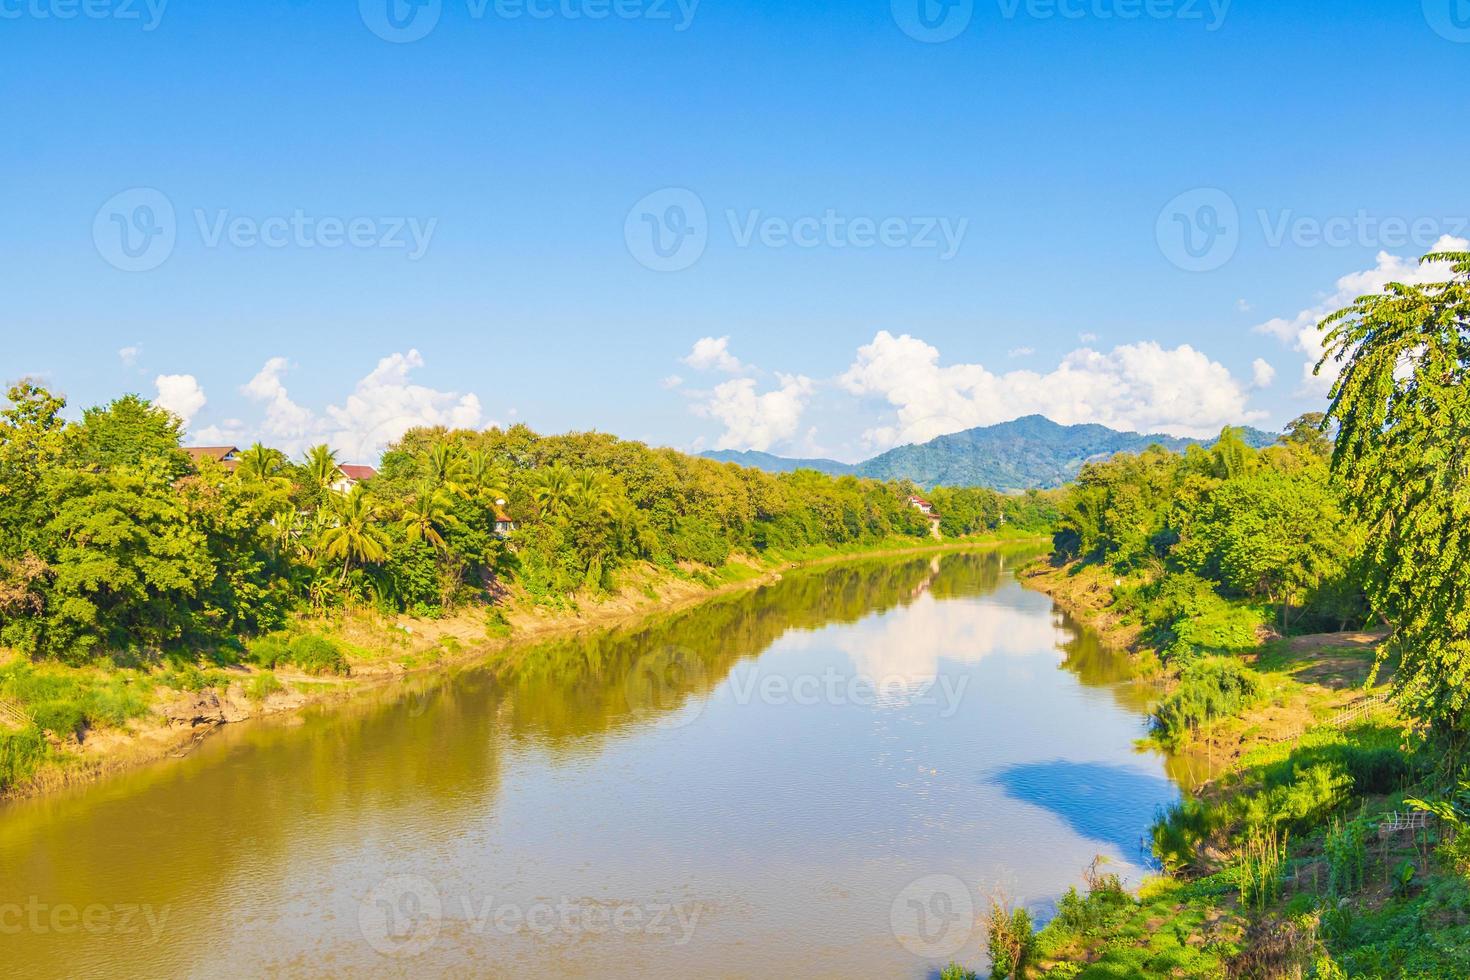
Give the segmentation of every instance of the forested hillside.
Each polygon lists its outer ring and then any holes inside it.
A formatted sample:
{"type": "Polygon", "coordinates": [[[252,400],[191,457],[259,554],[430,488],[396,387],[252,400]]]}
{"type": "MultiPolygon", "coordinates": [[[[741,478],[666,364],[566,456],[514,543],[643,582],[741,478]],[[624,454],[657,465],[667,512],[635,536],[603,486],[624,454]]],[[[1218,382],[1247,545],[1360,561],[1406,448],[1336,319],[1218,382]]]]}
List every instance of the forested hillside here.
{"type": "MultiPolygon", "coordinates": [[[[986,487],[1006,492],[1055,488],[1075,478],[1085,463],[1123,452],[1139,452],[1153,444],[1179,452],[1192,445],[1206,445],[1209,441],[1163,435],[1122,432],[1097,424],[1061,425],[1037,414],[1002,423],[943,435],[922,444],[897,447],[859,464],[846,464],[824,459],[791,459],[758,452],[711,452],[704,455],[780,473],[804,467],[832,474],[850,474],[878,480],[908,480],[922,487],[986,487]]],[[[1274,443],[1278,436],[1250,428],[1241,428],[1238,436],[1252,447],[1260,448],[1274,443]]]]}

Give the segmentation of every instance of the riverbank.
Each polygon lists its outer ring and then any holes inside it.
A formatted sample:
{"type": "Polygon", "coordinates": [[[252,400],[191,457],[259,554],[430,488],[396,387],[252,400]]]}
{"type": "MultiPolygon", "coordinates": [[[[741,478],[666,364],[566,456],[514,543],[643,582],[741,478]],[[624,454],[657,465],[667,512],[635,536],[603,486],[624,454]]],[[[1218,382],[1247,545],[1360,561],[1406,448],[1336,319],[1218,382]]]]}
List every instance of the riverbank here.
{"type": "MultiPolygon", "coordinates": [[[[1435,772],[1437,762],[1387,698],[1393,663],[1374,668],[1383,633],[1353,632],[1283,637],[1262,629],[1251,643],[1204,657],[1235,662],[1250,681],[1240,703],[1202,713],[1173,746],[1193,789],[1154,825],[1151,844],[1163,871],[1131,895],[1107,874],[1091,873],[1082,891],[1065,896],[1054,919],[1035,938],[1036,965],[1048,977],[1168,976],[1470,976],[1470,861],[1454,825],[1429,817],[1418,830],[1400,828],[1416,809],[1410,798],[1441,798],[1435,772]]],[[[1149,645],[1136,598],[1140,586],[1097,567],[1040,563],[1023,572],[1022,579],[1130,653],[1144,668],[1160,664],[1160,700],[1187,700],[1201,681],[1189,657],[1175,661],[1149,645]]]]}
{"type": "MultiPolygon", "coordinates": [[[[49,729],[35,740],[0,739],[0,774],[26,762],[23,752],[34,751],[41,757],[26,776],[0,788],[0,801],[36,796],[141,766],[183,756],[220,728],[352,698],[428,671],[488,662],[532,643],[624,626],[683,610],[724,595],[768,585],[792,570],[849,561],[927,555],[1043,540],[1032,535],[1000,533],[948,541],[893,539],[853,548],[814,548],[759,556],[735,555],[719,569],[690,566],[670,568],[643,563],[622,570],[614,590],[595,595],[532,597],[512,584],[494,605],[476,605],[439,619],[386,618],[364,609],[325,618],[302,618],[292,625],[296,637],[319,638],[340,654],[340,671],[308,672],[286,661],[269,667],[247,661],[209,668],[168,666],[146,670],[30,664],[12,652],[0,658],[0,670],[24,672],[22,688],[34,696],[25,702],[10,702],[18,722],[30,719],[65,730],[76,725],[73,704],[102,705],[115,722],[59,735],[49,729]]],[[[21,728],[0,718],[0,735],[21,728]]]]}

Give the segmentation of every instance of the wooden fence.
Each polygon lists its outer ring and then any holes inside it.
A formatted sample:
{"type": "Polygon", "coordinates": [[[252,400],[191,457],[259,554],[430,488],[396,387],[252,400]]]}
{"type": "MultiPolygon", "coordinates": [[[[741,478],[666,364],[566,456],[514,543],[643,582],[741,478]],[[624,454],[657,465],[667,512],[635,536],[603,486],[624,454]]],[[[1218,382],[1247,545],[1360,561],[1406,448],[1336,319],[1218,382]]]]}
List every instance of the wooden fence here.
{"type": "Polygon", "coordinates": [[[19,705],[4,698],[0,698],[0,723],[16,728],[27,728],[33,723],[29,714],[19,705]]]}

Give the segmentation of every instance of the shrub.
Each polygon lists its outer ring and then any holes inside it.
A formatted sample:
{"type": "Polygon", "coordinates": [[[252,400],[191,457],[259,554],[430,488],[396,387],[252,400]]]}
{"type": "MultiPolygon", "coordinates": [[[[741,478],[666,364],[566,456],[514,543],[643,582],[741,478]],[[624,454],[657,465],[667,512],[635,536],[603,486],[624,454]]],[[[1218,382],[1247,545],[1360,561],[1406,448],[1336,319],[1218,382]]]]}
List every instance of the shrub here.
{"type": "Polygon", "coordinates": [[[1365,883],[1367,859],[1366,832],[1362,821],[1353,821],[1345,824],[1336,821],[1326,837],[1325,850],[1328,866],[1328,898],[1336,899],[1353,894],[1362,889],[1365,883]]]}
{"type": "Polygon", "coordinates": [[[1143,622],[1151,630],[1153,645],[1164,651],[1167,660],[1184,660],[1200,654],[1236,653],[1254,649],[1259,645],[1259,633],[1270,615],[1258,606],[1222,598],[1211,581],[1191,573],[1181,572],[1167,575],[1129,597],[1129,604],[1135,606],[1143,622]]]}
{"type": "Polygon", "coordinates": [[[708,521],[698,517],[684,517],[676,522],[668,548],[676,560],[695,562],[706,566],[717,567],[723,565],[728,558],[730,550],[729,544],[716,527],[708,521]]]}
{"type": "Polygon", "coordinates": [[[251,701],[260,702],[265,700],[271,695],[283,690],[283,685],[272,673],[265,672],[254,675],[245,686],[245,694],[251,701]]]}
{"type": "Polygon", "coordinates": [[[487,637],[494,638],[502,638],[510,636],[512,629],[502,610],[495,608],[490,610],[486,618],[486,625],[485,632],[487,637]]]}
{"type": "Polygon", "coordinates": [[[1033,957],[1036,941],[1029,914],[1025,909],[1017,909],[1008,914],[1000,901],[993,901],[987,918],[988,946],[992,964],[991,978],[1003,978],[1013,976],[1023,976],[1033,957]]]}
{"type": "Polygon", "coordinates": [[[29,728],[18,732],[0,731],[0,789],[4,789],[29,777],[45,757],[47,750],[47,745],[39,729],[29,728]]]}
{"type": "Polygon", "coordinates": [[[306,673],[314,675],[332,674],[347,675],[350,669],[344,656],[337,645],[325,637],[314,635],[303,635],[292,640],[289,646],[290,661],[306,673]]]}
{"type": "Polygon", "coordinates": [[[267,669],[273,669],[277,664],[290,661],[289,645],[286,638],[280,634],[271,634],[254,639],[247,644],[247,657],[255,664],[267,669]]]}
{"type": "Polygon", "coordinates": [[[36,726],[43,731],[48,731],[58,736],[74,735],[79,736],[86,730],[86,717],[80,705],[68,700],[50,700],[31,706],[30,713],[36,726]]]}
{"type": "Polygon", "coordinates": [[[978,980],[978,975],[974,972],[966,969],[956,962],[951,962],[942,970],[939,976],[939,980],[978,980]]]}
{"type": "Polygon", "coordinates": [[[1206,722],[1235,712],[1258,699],[1262,692],[1263,683],[1259,674],[1235,660],[1223,657],[1211,657],[1192,663],[1182,672],[1179,686],[1160,703],[1155,713],[1157,733],[1166,744],[1176,745],[1183,741],[1187,734],[1206,722]]]}
{"type": "Polygon", "coordinates": [[[1217,824],[1214,814],[1204,802],[1184,797],[1160,814],[1151,831],[1153,853],[1169,874],[1175,874],[1194,864],[1200,847],[1217,824]]]}

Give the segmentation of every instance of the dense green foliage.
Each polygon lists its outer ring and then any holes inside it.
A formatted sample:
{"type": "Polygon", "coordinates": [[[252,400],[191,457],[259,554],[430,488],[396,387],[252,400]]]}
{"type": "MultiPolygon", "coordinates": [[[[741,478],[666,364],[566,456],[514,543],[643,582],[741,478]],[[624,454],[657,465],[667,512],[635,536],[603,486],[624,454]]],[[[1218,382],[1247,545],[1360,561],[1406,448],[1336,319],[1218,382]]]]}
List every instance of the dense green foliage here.
{"type": "Polygon", "coordinates": [[[1343,491],[1329,471],[1326,445],[1317,432],[1321,416],[1300,419],[1280,443],[1257,452],[1244,442],[1236,430],[1226,429],[1212,448],[1191,447],[1182,456],[1158,447],[1087,466],[1063,502],[1054,545],[1060,558],[1081,558],[1108,566],[1119,573],[1144,572],[1146,583],[1125,598],[1157,632],[1156,643],[1166,654],[1240,651],[1256,644],[1261,610],[1274,608],[1280,629],[1341,629],[1363,618],[1359,570],[1363,533],[1349,515],[1343,491]]]}
{"type": "Polygon", "coordinates": [[[1327,357],[1342,366],[1327,413],[1300,418],[1279,445],[1255,452],[1228,429],[1213,448],[1176,455],[1157,448],[1086,467],[1063,505],[1055,551],[1115,580],[1112,607],[1139,626],[1178,680],[1156,709],[1159,734],[1171,745],[1218,718],[1253,745],[1218,779],[1163,813],[1153,829],[1154,851],[1170,875],[1202,875],[1190,884],[1169,883],[1141,900],[1066,897],[1040,939],[1043,952],[1064,960],[1048,976],[1153,975],[1169,971],[1214,976],[1429,977],[1470,975],[1470,783],[1463,768],[1470,729],[1470,400],[1470,253],[1426,256],[1452,268],[1450,281],[1417,286],[1393,284],[1325,320],[1327,357]],[[1262,645],[1268,623],[1284,634],[1370,624],[1390,629],[1374,667],[1391,667],[1396,697],[1376,714],[1338,716],[1261,737],[1271,715],[1253,705],[1331,697],[1278,672],[1285,643],[1262,645]],[[1161,947],[1219,952],[1191,963],[1156,952],[1161,947]],[[1402,815],[1417,809],[1433,815],[1423,826],[1406,825],[1402,815]],[[1218,923],[1234,919],[1242,928],[1223,935],[1218,923]]]}
{"type": "Polygon", "coordinates": [[[1419,285],[1389,284],[1382,294],[1367,296],[1324,320],[1326,353],[1318,370],[1331,358],[1342,365],[1327,416],[1341,427],[1332,459],[1367,535],[1366,592],[1374,610],[1396,626],[1391,651],[1399,655],[1401,687],[1415,710],[1461,745],[1470,737],[1470,596],[1465,570],[1470,558],[1470,252],[1426,256],[1424,260],[1450,262],[1454,274],[1448,282],[1419,285]]]}
{"type": "MultiPolygon", "coordinates": [[[[80,423],[66,423],[61,400],[31,383],[13,388],[0,428],[0,642],[31,657],[84,665],[100,657],[132,665],[207,651],[218,659],[235,659],[243,639],[279,631],[293,613],[357,605],[434,617],[464,602],[492,601],[516,584],[538,601],[562,602],[575,591],[612,589],[616,570],[635,562],[717,568],[734,554],[927,539],[930,522],[906,502],[912,485],[827,477],[808,471],[775,476],[592,433],[543,438],[522,427],[484,432],[412,431],[386,453],[379,476],[345,492],[337,458],[325,445],[298,462],[259,444],[240,454],[234,473],[206,458],[196,466],[181,449],[178,420],[132,395],[84,412],[80,423]]],[[[955,490],[943,495],[951,535],[974,534],[1001,525],[1043,528],[1051,510],[1040,496],[1006,498],[986,490],[955,490]]],[[[312,637],[275,652],[268,642],[253,652],[260,662],[288,661],[310,672],[344,673],[343,656],[312,637]]]]}

